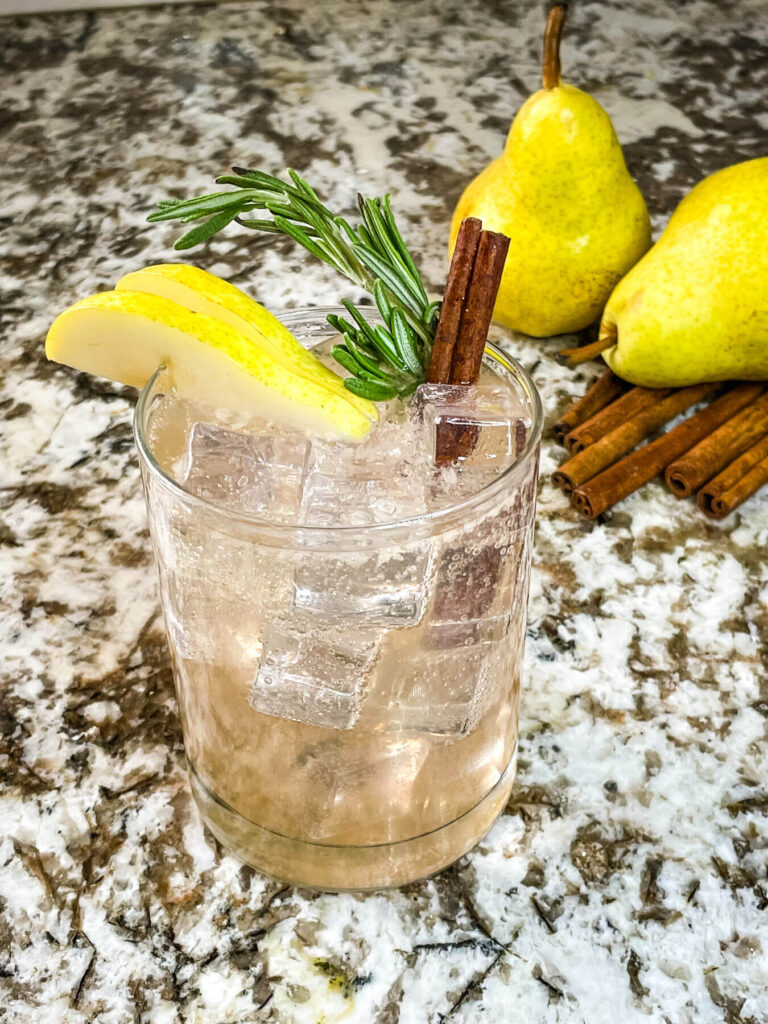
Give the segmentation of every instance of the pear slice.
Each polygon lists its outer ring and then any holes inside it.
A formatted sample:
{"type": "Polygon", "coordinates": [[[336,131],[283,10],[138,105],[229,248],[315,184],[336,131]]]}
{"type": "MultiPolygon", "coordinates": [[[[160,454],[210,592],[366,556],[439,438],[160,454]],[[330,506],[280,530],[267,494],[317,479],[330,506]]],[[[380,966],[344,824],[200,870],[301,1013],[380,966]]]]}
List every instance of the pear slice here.
{"type": "MultiPolygon", "coordinates": [[[[214,317],[234,328],[263,349],[267,348],[277,362],[281,362],[298,375],[318,379],[369,417],[371,403],[346,389],[340,376],[318,361],[272,313],[234,285],[200,268],[185,264],[158,264],[125,275],[116,285],[116,289],[144,292],[174,301],[192,312],[214,317]]],[[[374,406],[374,414],[378,419],[378,412],[374,406]]]]}
{"type": "Polygon", "coordinates": [[[325,437],[364,438],[377,415],[373,402],[367,414],[318,380],[299,375],[233,327],[207,315],[192,312],[172,300],[144,293],[123,290],[100,293],[80,301],[56,317],[46,337],[46,354],[49,359],[141,389],[160,365],[167,366],[179,393],[189,399],[269,417],[325,437]]]}

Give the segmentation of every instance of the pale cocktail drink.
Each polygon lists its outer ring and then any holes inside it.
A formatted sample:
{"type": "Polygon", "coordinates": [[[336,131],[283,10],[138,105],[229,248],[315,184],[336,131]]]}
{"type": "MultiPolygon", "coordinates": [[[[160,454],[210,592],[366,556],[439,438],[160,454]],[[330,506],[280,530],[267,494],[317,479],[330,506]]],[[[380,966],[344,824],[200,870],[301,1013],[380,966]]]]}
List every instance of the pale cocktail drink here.
{"type": "MultiPolygon", "coordinates": [[[[207,824],[222,842],[251,864],[288,881],[328,888],[379,887],[423,877],[450,863],[474,845],[502,810],[512,785],[517,743],[518,703],[535,498],[540,411],[534,388],[515,363],[489,349],[478,385],[461,395],[423,385],[409,401],[381,404],[381,420],[361,443],[323,440],[282,424],[182,401],[160,371],[146,389],[137,412],[137,436],[193,790],[207,824]],[[471,438],[459,463],[435,466],[436,437],[459,430],[471,438]]],[[[329,364],[329,328],[321,309],[287,316],[287,326],[329,364]]]]}

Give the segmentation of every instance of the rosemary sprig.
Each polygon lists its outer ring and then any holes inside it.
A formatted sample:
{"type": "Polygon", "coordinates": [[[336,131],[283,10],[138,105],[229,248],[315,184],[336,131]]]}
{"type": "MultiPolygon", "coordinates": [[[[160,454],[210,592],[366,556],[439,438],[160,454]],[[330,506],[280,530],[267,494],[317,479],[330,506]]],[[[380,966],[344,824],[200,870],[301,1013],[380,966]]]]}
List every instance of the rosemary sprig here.
{"type": "Polygon", "coordinates": [[[160,201],[148,221],[178,220],[183,223],[200,222],[175,242],[176,250],[184,250],[206,241],[234,220],[245,228],[289,235],[305,249],[372,294],[384,323],[372,327],[348,300],[343,302],[350,318],[328,315],[328,322],[342,335],[344,343],[333,347],[334,358],[352,375],[344,381],[349,391],[375,401],[408,397],[425,379],[441,303],[430,302],[419,273],[397,227],[388,195],[382,199],[358,197],[361,220],[357,228],[331,212],[305,180],[289,168],[290,183],[258,170],[234,167],[233,174],[216,178],[216,184],[235,186],[235,191],[217,192],[184,200],[168,199],[160,201]],[[272,219],[248,217],[249,211],[266,211],[272,219]]]}

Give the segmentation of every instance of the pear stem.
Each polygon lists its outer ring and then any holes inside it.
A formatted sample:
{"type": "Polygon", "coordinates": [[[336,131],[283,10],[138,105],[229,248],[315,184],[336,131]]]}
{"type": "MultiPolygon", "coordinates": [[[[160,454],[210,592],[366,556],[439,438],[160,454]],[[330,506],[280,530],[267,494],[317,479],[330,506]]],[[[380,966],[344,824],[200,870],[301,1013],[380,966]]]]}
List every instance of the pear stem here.
{"type": "Polygon", "coordinates": [[[555,358],[558,363],[573,368],[598,357],[602,352],[616,344],[618,333],[616,325],[607,321],[601,325],[598,339],[594,342],[580,347],[560,351],[555,358]]]}
{"type": "Polygon", "coordinates": [[[567,3],[558,3],[551,8],[548,15],[543,42],[542,84],[545,89],[553,89],[560,84],[561,75],[560,54],[560,45],[562,33],[568,7],[567,3]]]}

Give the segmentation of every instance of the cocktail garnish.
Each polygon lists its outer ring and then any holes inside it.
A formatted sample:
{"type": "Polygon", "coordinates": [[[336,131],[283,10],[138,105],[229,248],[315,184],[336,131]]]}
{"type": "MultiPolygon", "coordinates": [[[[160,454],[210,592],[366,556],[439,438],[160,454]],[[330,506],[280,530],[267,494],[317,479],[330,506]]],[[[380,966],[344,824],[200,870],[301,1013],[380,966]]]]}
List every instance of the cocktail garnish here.
{"type": "Polygon", "coordinates": [[[441,302],[430,302],[420,275],[396,225],[389,198],[357,198],[362,219],[357,229],[328,209],[308,183],[294,171],[289,169],[290,183],[258,170],[235,167],[233,174],[219,177],[216,184],[234,185],[236,190],[183,199],[163,199],[148,221],[202,221],[176,241],[175,249],[184,250],[206,241],[233,221],[247,228],[288,235],[311,253],[372,294],[384,323],[373,327],[347,300],[342,300],[350,318],[328,315],[329,323],[343,336],[344,344],[335,346],[333,356],[352,375],[343,382],[351,392],[374,401],[408,397],[426,378],[441,302]],[[271,219],[254,219],[247,216],[252,210],[269,212],[271,219]]]}
{"type": "MultiPolygon", "coordinates": [[[[478,218],[467,218],[461,223],[453,255],[428,371],[428,383],[451,385],[453,389],[446,394],[446,400],[450,402],[450,394],[459,395],[461,388],[477,384],[510,239],[502,234],[485,230],[478,218]]],[[[465,457],[474,449],[478,434],[475,427],[444,424],[437,436],[436,461],[440,466],[465,457]]]]}

